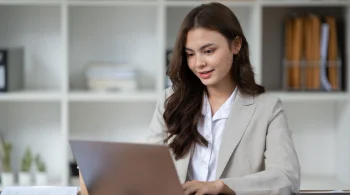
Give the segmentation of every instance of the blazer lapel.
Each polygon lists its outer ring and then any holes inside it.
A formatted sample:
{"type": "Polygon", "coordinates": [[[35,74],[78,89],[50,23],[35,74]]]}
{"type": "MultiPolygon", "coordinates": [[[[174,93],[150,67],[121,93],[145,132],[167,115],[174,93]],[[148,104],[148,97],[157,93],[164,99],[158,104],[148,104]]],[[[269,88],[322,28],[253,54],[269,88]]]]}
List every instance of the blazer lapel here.
{"type": "Polygon", "coordinates": [[[181,184],[185,183],[187,176],[188,167],[192,151],[192,148],[191,151],[184,158],[180,159],[175,162],[176,167],[179,179],[181,184]]]}
{"type": "Polygon", "coordinates": [[[222,137],[221,145],[219,150],[218,163],[216,173],[216,179],[220,178],[225,168],[227,163],[235,149],[242,137],[254,113],[256,105],[254,103],[254,98],[253,96],[242,94],[238,89],[238,94],[237,94],[231,109],[231,112],[227,120],[224,131],[222,137]]]}

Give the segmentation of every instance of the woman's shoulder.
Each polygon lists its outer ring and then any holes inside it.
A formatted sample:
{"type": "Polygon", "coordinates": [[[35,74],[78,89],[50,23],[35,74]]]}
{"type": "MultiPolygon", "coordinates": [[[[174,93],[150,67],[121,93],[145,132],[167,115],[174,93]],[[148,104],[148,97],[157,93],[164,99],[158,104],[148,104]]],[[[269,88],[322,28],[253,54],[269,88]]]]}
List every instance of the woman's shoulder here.
{"type": "Polygon", "coordinates": [[[267,120],[272,120],[276,116],[284,112],[284,108],[283,107],[282,102],[279,97],[274,94],[268,92],[264,92],[264,93],[254,96],[254,99],[257,105],[256,106],[256,111],[257,115],[266,117],[269,119],[267,120]]]}
{"type": "Polygon", "coordinates": [[[265,92],[254,96],[255,101],[257,101],[258,105],[264,107],[270,107],[276,105],[281,104],[281,101],[279,97],[269,92],[265,92]]]}
{"type": "Polygon", "coordinates": [[[174,93],[174,92],[172,88],[173,87],[170,87],[166,88],[162,90],[158,99],[160,101],[164,101],[174,93]]]}
{"type": "Polygon", "coordinates": [[[165,97],[166,98],[167,98],[173,94],[174,92],[172,87],[167,87],[169,88],[164,89],[163,94],[165,97]]]}
{"type": "Polygon", "coordinates": [[[163,89],[160,93],[158,97],[158,104],[162,106],[164,105],[164,103],[168,97],[170,97],[173,93],[173,89],[170,87],[163,89]]]}

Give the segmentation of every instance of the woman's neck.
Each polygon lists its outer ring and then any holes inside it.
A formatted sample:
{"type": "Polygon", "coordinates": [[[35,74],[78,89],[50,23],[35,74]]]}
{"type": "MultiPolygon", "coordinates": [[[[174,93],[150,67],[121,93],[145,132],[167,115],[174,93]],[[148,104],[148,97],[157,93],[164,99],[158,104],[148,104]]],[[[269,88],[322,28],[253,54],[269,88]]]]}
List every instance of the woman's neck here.
{"type": "Polygon", "coordinates": [[[236,84],[233,82],[228,83],[219,85],[211,86],[207,86],[207,90],[209,99],[215,99],[220,101],[221,100],[225,100],[229,98],[235,89],[236,88],[236,84]]]}
{"type": "Polygon", "coordinates": [[[213,116],[232,94],[236,87],[236,86],[237,85],[232,82],[229,83],[231,84],[223,84],[215,86],[207,86],[209,104],[210,104],[212,116],[213,116]]]}

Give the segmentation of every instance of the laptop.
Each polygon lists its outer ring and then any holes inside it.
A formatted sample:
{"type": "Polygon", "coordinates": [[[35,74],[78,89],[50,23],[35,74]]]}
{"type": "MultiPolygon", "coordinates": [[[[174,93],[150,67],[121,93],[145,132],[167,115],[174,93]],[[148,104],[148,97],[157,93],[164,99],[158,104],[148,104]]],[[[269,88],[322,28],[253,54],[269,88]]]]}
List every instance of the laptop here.
{"type": "Polygon", "coordinates": [[[168,147],[164,145],[155,145],[145,144],[127,143],[77,140],[70,140],[70,145],[74,156],[76,160],[87,188],[89,195],[165,195],[182,195],[184,194],[168,147]]]}

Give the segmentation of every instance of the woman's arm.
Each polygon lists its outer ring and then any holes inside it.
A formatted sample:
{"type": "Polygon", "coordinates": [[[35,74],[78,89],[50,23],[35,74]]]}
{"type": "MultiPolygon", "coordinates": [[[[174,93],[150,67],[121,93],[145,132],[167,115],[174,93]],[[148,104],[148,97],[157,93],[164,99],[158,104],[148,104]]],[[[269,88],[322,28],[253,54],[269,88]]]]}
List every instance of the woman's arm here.
{"type": "Polygon", "coordinates": [[[231,188],[237,194],[263,194],[290,195],[299,191],[300,185],[300,166],[292,138],[292,133],[289,129],[284,111],[281,103],[279,99],[276,99],[271,102],[270,110],[266,111],[271,115],[266,137],[266,150],[264,154],[265,158],[265,170],[257,173],[238,178],[229,178],[221,179],[227,187],[231,188]]]}
{"type": "Polygon", "coordinates": [[[151,122],[149,126],[150,131],[150,135],[148,136],[146,141],[147,143],[156,144],[164,144],[163,141],[166,138],[167,134],[165,131],[166,127],[165,128],[165,123],[163,117],[164,109],[165,111],[164,104],[166,99],[168,95],[170,89],[165,89],[161,94],[157,102],[157,104],[151,120],[151,122]]]}

